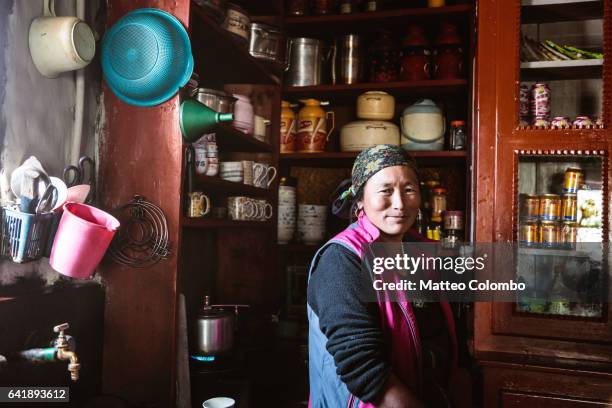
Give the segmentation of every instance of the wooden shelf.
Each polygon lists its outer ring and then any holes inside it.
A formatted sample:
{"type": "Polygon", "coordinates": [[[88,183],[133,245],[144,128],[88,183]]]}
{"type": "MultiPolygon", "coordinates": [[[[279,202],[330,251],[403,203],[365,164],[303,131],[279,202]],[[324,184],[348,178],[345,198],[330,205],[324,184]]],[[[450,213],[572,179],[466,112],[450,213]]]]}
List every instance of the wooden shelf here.
{"type": "MultiPolygon", "coordinates": [[[[281,161],[288,162],[296,161],[297,162],[307,162],[309,161],[321,163],[326,161],[337,165],[338,161],[347,160],[352,162],[355,159],[359,152],[322,152],[320,153],[285,153],[280,155],[281,161]]],[[[462,160],[467,158],[467,153],[464,149],[459,151],[409,151],[410,155],[419,161],[438,160],[436,161],[451,159],[462,160]]]]}
{"type": "Polygon", "coordinates": [[[237,221],[226,219],[204,218],[196,218],[182,217],[181,222],[182,227],[187,228],[259,228],[272,228],[275,224],[271,221],[259,222],[261,221],[237,221]]]}
{"type": "Polygon", "coordinates": [[[252,186],[241,183],[224,180],[219,177],[196,175],[194,182],[194,188],[203,190],[205,192],[212,191],[230,194],[266,197],[271,195],[272,189],[265,189],[252,186]]]}
{"type": "Polygon", "coordinates": [[[217,143],[223,152],[272,152],[273,148],[270,144],[258,140],[252,135],[244,133],[227,124],[221,124],[215,129],[217,143]]]}
{"type": "Polygon", "coordinates": [[[315,245],[297,244],[292,243],[288,244],[277,244],[279,251],[286,252],[295,252],[310,253],[314,253],[318,249],[319,249],[321,245],[315,245]]]}
{"type": "Polygon", "coordinates": [[[228,83],[238,83],[269,84],[276,85],[280,84],[280,77],[282,69],[279,65],[266,62],[252,57],[248,51],[248,45],[232,34],[226,31],[199,6],[192,1],[191,8],[190,36],[194,56],[196,61],[195,72],[199,72],[202,82],[208,83],[207,78],[215,78],[215,82],[228,83]]]}
{"type": "Polygon", "coordinates": [[[412,99],[421,96],[429,96],[467,93],[467,81],[463,79],[451,79],[443,80],[404,81],[381,83],[361,83],[349,85],[335,85],[329,84],[313,86],[295,87],[285,87],[283,91],[286,98],[297,99],[303,97],[312,97],[320,99],[343,100],[354,102],[354,98],[367,91],[380,90],[387,92],[397,98],[408,97],[412,99]]]}
{"type": "Polygon", "coordinates": [[[346,32],[357,29],[361,32],[369,30],[374,30],[384,25],[387,28],[394,26],[402,26],[409,22],[415,21],[422,22],[431,20],[436,22],[442,18],[446,20],[459,20],[471,15],[473,11],[472,5],[464,4],[433,8],[408,8],[370,12],[361,12],[350,14],[341,14],[317,16],[302,16],[286,17],[285,22],[285,28],[290,34],[305,33],[311,33],[315,31],[334,34],[340,32],[346,32]]]}
{"type": "Polygon", "coordinates": [[[522,0],[521,21],[524,24],[541,23],[547,23],[565,21],[573,21],[595,19],[603,19],[603,1],[585,0],[522,0]]]}
{"type": "Polygon", "coordinates": [[[579,79],[596,78],[602,78],[603,59],[588,59],[584,60],[548,61],[521,62],[520,66],[521,70],[521,80],[579,79]]]}

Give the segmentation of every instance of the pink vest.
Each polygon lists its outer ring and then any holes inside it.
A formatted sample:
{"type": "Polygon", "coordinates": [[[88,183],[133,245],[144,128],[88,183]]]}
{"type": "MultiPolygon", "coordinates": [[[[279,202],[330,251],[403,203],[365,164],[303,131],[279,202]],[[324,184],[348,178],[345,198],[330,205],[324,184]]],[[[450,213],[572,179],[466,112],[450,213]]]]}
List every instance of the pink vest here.
{"type": "MultiPolygon", "coordinates": [[[[407,298],[400,301],[392,301],[382,298],[382,292],[378,292],[380,297],[378,301],[383,328],[391,347],[390,354],[393,371],[397,377],[419,395],[421,394],[422,351],[420,341],[420,337],[415,316],[410,302],[407,298]]],[[[362,259],[363,253],[363,245],[375,242],[380,237],[380,232],[362,212],[357,222],[334,237],[330,242],[341,242],[350,248],[362,259]]],[[[457,365],[457,339],[452,311],[448,302],[441,300],[440,305],[446,320],[453,350],[453,366],[457,365]]],[[[423,237],[414,230],[410,230],[408,234],[416,241],[427,242],[434,242],[423,237]]],[[[363,408],[376,408],[373,404],[362,402],[359,406],[363,408]]],[[[401,295],[406,296],[402,291],[401,295]]]]}

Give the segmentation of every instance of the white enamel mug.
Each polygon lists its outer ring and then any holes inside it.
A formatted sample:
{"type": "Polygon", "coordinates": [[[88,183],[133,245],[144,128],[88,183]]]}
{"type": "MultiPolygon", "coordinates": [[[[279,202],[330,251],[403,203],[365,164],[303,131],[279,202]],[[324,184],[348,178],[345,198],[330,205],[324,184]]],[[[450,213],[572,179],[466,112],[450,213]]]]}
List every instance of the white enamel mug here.
{"type": "Polygon", "coordinates": [[[29,48],[35,66],[42,75],[48,78],[57,78],[61,73],[84,68],[93,60],[95,53],[95,38],[92,30],[85,22],[74,16],[57,17],[54,8],[54,0],[44,0],[43,16],[33,20],[30,26],[29,35],[29,48]]]}

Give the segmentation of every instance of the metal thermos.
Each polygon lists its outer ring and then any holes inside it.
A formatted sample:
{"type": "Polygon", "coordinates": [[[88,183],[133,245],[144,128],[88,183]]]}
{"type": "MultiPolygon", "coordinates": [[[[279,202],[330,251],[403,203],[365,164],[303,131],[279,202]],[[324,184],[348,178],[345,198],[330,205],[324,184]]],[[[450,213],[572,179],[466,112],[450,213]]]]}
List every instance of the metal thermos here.
{"type": "Polygon", "coordinates": [[[363,59],[362,42],[361,38],[357,35],[353,34],[348,34],[338,38],[337,43],[339,48],[338,53],[339,70],[338,75],[340,83],[345,84],[352,84],[360,82],[362,80],[363,72],[363,67],[362,63],[363,59]]]}
{"type": "Polygon", "coordinates": [[[323,44],[320,40],[309,38],[292,38],[289,42],[289,55],[286,79],[289,86],[307,86],[320,85],[322,81],[323,68],[326,57],[324,53],[323,44]]]}

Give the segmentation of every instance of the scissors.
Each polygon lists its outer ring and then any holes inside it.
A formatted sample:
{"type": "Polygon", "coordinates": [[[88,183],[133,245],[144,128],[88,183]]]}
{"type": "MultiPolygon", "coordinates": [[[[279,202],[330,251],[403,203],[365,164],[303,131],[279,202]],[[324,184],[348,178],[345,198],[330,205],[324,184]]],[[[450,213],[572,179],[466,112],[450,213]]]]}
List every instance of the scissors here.
{"type": "Polygon", "coordinates": [[[67,186],[71,187],[82,184],[87,184],[91,186],[90,194],[85,202],[90,203],[94,197],[93,191],[95,187],[94,175],[95,169],[95,164],[93,159],[88,156],[82,156],[78,162],[78,166],[70,165],[66,166],[63,171],[63,179],[67,186]]]}

